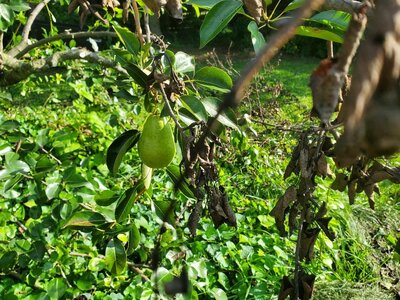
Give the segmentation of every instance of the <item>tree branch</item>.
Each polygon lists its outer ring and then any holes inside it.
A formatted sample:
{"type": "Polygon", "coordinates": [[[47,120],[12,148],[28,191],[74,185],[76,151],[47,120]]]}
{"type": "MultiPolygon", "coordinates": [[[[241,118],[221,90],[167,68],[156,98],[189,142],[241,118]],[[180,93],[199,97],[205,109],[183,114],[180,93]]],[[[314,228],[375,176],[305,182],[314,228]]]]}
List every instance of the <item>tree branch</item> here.
{"type": "Polygon", "coordinates": [[[337,10],[349,13],[350,14],[357,12],[363,4],[362,2],[351,0],[325,0],[325,2],[322,6],[322,10],[337,10]]]}
{"type": "Polygon", "coordinates": [[[20,58],[27,53],[33,49],[37,48],[45,44],[55,41],[60,40],[64,40],[82,38],[94,38],[113,37],[117,37],[117,34],[115,32],[105,31],[100,31],[98,32],[78,32],[74,33],[66,32],[40,40],[32,44],[25,47],[25,48],[21,49],[19,53],[12,55],[16,58],[20,58]]]}
{"type": "Polygon", "coordinates": [[[47,4],[51,0],[44,0],[38,4],[31,13],[24,28],[23,27],[22,36],[22,41],[8,52],[8,55],[13,56],[19,52],[19,50],[24,48],[28,45],[29,37],[29,36],[33,23],[41,11],[47,4]]]}
{"type": "Polygon", "coordinates": [[[56,67],[63,62],[76,59],[85,60],[102,66],[108,68],[112,68],[123,74],[128,75],[126,70],[113,61],[100,56],[95,53],[83,48],[84,49],[75,49],[56,53],[48,58],[42,59],[27,63],[16,59],[5,54],[2,55],[4,67],[4,73],[0,78],[0,86],[8,86],[19,82],[29,77],[30,75],[43,72],[56,67]]]}

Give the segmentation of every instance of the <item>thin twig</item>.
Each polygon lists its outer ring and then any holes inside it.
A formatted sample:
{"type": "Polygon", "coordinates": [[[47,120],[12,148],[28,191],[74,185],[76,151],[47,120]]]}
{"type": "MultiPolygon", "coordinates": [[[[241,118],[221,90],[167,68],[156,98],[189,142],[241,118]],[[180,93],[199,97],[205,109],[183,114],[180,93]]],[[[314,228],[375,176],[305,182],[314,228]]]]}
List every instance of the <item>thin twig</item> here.
{"type": "Polygon", "coordinates": [[[60,165],[62,165],[62,162],[56,157],[51,153],[45,149],[46,148],[41,147],[41,150],[48,155],[60,165]]]}
{"type": "Polygon", "coordinates": [[[109,37],[116,38],[117,36],[118,35],[114,32],[106,31],[101,31],[97,32],[77,32],[73,33],[69,32],[65,32],[57,35],[42,39],[32,44],[27,46],[21,50],[18,54],[15,55],[15,58],[20,58],[31,50],[41,46],[48,43],[59,40],[66,40],[82,38],[98,38],[109,37]]]}
{"type": "Polygon", "coordinates": [[[305,213],[306,209],[307,208],[303,207],[300,218],[300,222],[298,232],[298,236],[296,245],[295,256],[295,260],[294,281],[294,293],[295,291],[294,299],[297,300],[299,299],[299,275],[301,266],[300,263],[300,258],[301,238],[303,230],[303,225],[305,217],[305,213]]]}
{"type": "Polygon", "coordinates": [[[175,115],[173,111],[171,106],[170,105],[169,100],[167,96],[164,88],[164,84],[162,83],[159,84],[162,95],[169,114],[173,120],[176,126],[181,133],[183,132],[183,128],[182,127],[179,123],[176,116],[175,115]]]}
{"type": "Polygon", "coordinates": [[[22,49],[25,48],[28,43],[29,37],[29,36],[33,23],[41,11],[50,1],[51,0],[44,0],[38,4],[33,10],[27,20],[26,24],[23,29],[22,34],[22,39],[20,43],[9,51],[7,55],[14,56],[22,49]]]}
{"type": "Polygon", "coordinates": [[[145,5],[144,10],[144,24],[146,36],[146,42],[149,43],[151,42],[151,32],[149,22],[149,10],[147,6],[148,5],[145,5]]]}
{"type": "Polygon", "coordinates": [[[1,30],[0,33],[0,53],[4,52],[3,51],[3,38],[4,34],[1,30]]]}
{"type": "Polygon", "coordinates": [[[142,33],[142,31],[140,23],[140,17],[138,8],[136,0],[132,0],[132,4],[134,12],[134,18],[136,30],[140,43],[143,46],[144,41],[142,33]]]}

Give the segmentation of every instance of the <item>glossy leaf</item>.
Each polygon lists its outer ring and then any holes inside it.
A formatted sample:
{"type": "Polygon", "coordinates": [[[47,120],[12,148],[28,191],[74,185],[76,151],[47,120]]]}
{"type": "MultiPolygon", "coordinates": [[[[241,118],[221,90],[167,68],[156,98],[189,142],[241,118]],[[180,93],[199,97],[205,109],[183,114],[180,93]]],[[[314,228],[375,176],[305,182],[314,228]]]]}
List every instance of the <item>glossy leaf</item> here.
{"type": "Polygon", "coordinates": [[[129,29],[115,25],[113,26],[119,38],[125,46],[130,53],[135,56],[137,55],[140,50],[140,43],[138,39],[134,33],[132,33],[129,29]]]}
{"type": "Polygon", "coordinates": [[[144,184],[141,180],[136,186],[127,190],[124,195],[118,203],[115,210],[115,217],[118,223],[119,223],[125,220],[129,215],[132,207],[136,200],[144,191],[144,184]]]}
{"type": "MultiPolygon", "coordinates": [[[[220,123],[224,125],[232,128],[239,129],[236,124],[237,123],[236,118],[235,112],[231,109],[226,109],[225,112],[221,113],[217,119],[220,123]]],[[[217,98],[211,97],[207,97],[201,100],[203,104],[210,116],[215,116],[221,103],[221,100],[217,98]]]]}
{"type": "Polygon", "coordinates": [[[175,201],[153,201],[154,210],[157,216],[163,221],[167,222],[172,225],[176,224],[175,223],[174,212],[175,201]]]}
{"type": "Polygon", "coordinates": [[[215,67],[204,67],[195,73],[194,79],[196,83],[205,87],[223,92],[228,92],[231,88],[233,83],[231,77],[223,70],[219,68],[215,67]]]}
{"type": "Polygon", "coordinates": [[[0,4],[0,31],[6,31],[8,27],[10,27],[12,24],[14,20],[14,13],[10,6],[6,4],[0,4]]]}
{"type": "Polygon", "coordinates": [[[200,100],[197,97],[193,96],[182,96],[181,99],[184,108],[186,108],[189,112],[195,116],[197,120],[201,120],[206,122],[208,118],[207,116],[207,112],[204,106],[200,100]]]}
{"type": "Polygon", "coordinates": [[[121,274],[124,270],[126,266],[127,258],[125,250],[123,244],[116,238],[112,239],[111,239],[107,245],[105,253],[105,260],[106,268],[111,274],[116,275],[121,274]]]}
{"type": "Polygon", "coordinates": [[[47,294],[52,300],[55,299],[61,299],[64,295],[67,289],[67,286],[63,278],[55,278],[49,281],[47,287],[47,294]]]}
{"type": "Polygon", "coordinates": [[[338,29],[342,31],[346,31],[347,28],[351,18],[351,14],[343,12],[340,11],[331,10],[327,11],[324,11],[316,14],[309,19],[313,21],[338,29]]]}
{"type": "Polygon", "coordinates": [[[63,227],[64,228],[68,227],[72,229],[77,229],[94,228],[100,225],[102,225],[106,223],[106,221],[103,215],[99,213],[90,211],[79,211],[72,215],[72,216],[66,223],[63,227]]]}
{"type": "Polygon", "coordinates": [[[195,5],[199,7],[204,8],[210,9],[211,8],[215,5],[224,0],[189,0],[187,3],[191,5],[195,5]]]}
{"type": "Polygon", "coordinates": [[[266,43],[264,37],[259,30],[257,25],[256,22],[252,21],[251,21],[248,26],[247,28],[248,30],[251,34],[251,39],[254,50],[257,55],[263,47],[264,47],[266,43]]]}
{"type": "Polygon", "coordinates": [[[175,186],[179,183],[178,189],[187,197],[190,198],[195,198],[194,194],[192,190],[186,181],[182,177],[179,167],[180,166],[170,164],[167,168],[166,170],[168,175],[173,182],[174,182],[175,186]]]}
{"type": "Polygon", "coordinates": [[[144,89],[146,89],[148,85],[149,81],[149,76],[140,69],[137,65],[130,63],[129,64],[124,66],[128,73],[136,83],[144,89]]]}
{"type": "Polygon", "coordinates": [[[129,232],[129,236],[128,245],[126,252],[127,252],[127,255],[131,255],[134,251],[139,245],[140,241],[140,233],[137,227],[133,222],[132,224],[132,228],[129,232]]]}
{"type": "Polygon", "coordinates": [[[343,42],[343,36],[339,35],[338,34],[331,31],[326,30],[318,28],[306,26],[299,26],[297,29],[296,34],[304,36],[312,37],[330,41],[341,43],[343,42]]]}
{"type": "Polygon", "coordinates": [[[9,3],[10,8],[14,11],[17,12],[26,11],[31,9],[31,7],[25,2],[27,1],[19,0],[11,0],[9,3]]]}
{"type": "Polygon", "coordinates": [[[296,9],[300,7],[304,4],[305,0],[295,0],[293,1],[285,8],[283,12],[291,11],[292,10],[296,9]]]}
{"type": "Polygon", "coordinates": [[[103,206],[108,206],[115,202],[119,199],[120,196],[115,192],[110,190],[105,190],[103,191],[102,191],[96,195],[95,195],[94,199],[98,205],[103,206]]]}
{"type": "Polygon", "coordinates": [[[175,65],[175,71],[179,73],[185,73],[194,72],[195,70],[194,60],[193,56],[187,54],[183,52],[180,51],[175,54],[175,60],[176,58],[175,65]]]}
{"type": "Polygon", "coordinates": [[[0,270],[3,271],[7,271],[13,267],[16,262],[18,256],[16,251],[9,251],[2,254],[2,256],[0,258],[0,270]]]}
{"type": "Polygon", "coordinates": [[[112,174],[116,174],[124,156],[128,150],[130,150],[138,141],[140,136],[140,132],[136,130],[128,130],[122,134],[116,139],[112,143],[109,147],[107,151],[107,155],[106,160],[108,168],[112,174]]]}
{"type": "Polygon", "coordinates": [[[241,1],[233,0],[225,0],[220,2],[213,6],[207,14],[201,26],[200,31],[200,48],[202,48],[218,35],[227,25],[232,19],[243,5],[241,1]]]}

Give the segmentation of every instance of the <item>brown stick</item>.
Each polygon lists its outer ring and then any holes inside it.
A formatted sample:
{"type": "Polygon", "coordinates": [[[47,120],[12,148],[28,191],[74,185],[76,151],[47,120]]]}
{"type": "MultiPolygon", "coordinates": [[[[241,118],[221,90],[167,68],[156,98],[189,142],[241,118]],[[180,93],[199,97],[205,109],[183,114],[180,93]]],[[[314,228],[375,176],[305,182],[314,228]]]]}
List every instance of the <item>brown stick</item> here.
{"type": "Polygon", "coordinates": [[[18,54],[15,55],[15,58],[20,58],[27,53],[33,49],[34,49],[43,45],[57,40],[64,40],[82,38],[95,38],[112,37],[114,38],[118,36],[115,32],[105,31],[100,31],[98,32],[77,32],[73,33],[67,32],[63,33],[40,40],[37,42],[27,46],[21,50],[18,54]]]}
{"type": "Polygon", "coordinates": [[[136,1],[137,0],[132,0],[132,4],[134,12],[134,16],[136,31],[140,42],[143,47],[144,41],[142,31],[140,23],[140,17],[138,7],[136,1]]]}

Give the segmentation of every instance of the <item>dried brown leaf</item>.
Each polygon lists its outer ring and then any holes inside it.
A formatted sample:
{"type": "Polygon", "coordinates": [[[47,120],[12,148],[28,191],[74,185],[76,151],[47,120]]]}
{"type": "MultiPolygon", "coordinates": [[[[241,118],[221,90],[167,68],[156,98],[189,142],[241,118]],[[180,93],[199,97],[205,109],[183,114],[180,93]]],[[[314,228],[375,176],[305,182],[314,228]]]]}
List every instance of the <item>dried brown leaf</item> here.
{"type": "Polygon", "coordinates": [[[299,161],[300,149],[297,145],[293,151],[291,159],[288,164],[285,170],[284,175],[284,179],[287,179],[294,171],[295,173],[296,167],[297,169],[299,165],[299,161]]]}
{"type": "Polygon", "coordinates": [[[318,219],[316,220],[323,218],[327,212],[326,203],[327,202],[323,202],[321,206],[319,208],[317,214],[316,213],[315,219],[318,219]]]}
{"type": "Polygon", "coordinates": [[[311,228],[309,229],[304,226],[305,228],[302,233],[301,238],[300,244],[299,255],[300,260],[306,259],[306,261],[310,261],[313,258],[314,254],[314,246],[320,230],[319,228],[311,228]]]}
{"type": "Polygon", "coordinates": [[[194,208],[189,217],[188,222],[188,227],[190,232],[192,236],[195,236],[199,221],[201,217],[202,211],[203,210],[202,203],[204,201],[197,201],[194,208]]]}
{"type": "Polygon", "coordinates": [[[364,187],[364,191],[368,198],[369,205],[371,209],[374,209],[375,205],[374,197],[374,193],[376,185],[377,184],[369,184],[364,187]]]}
{"type": "Polygon", "coordinates": [[[256,21],[258,23],[260,23],[263,12],[264,11],[263,6],[262,0],[244,0],[244,5],[246,9],[249,13],[256,21]]]}
{"type": "Polygon", "coordinates": [[[291,203],[297,199],[297,191],[295,187],[291,186],[286,190],[284,195],[280,197],[274,208],[271,210],[270,215],[274,217],[277,226],[279,231],[282,236],[286,234],[284,223],[285,215],[286,210],[290,204],[291,203]]]}
{"type": "Polygon", "coordinates": [[[354,204],[355,197],[356,193],[356,190],[357,180],[352,180],[348,185],[348,193],[349,201],[350,205],[354,204]]]}
{"type": "Polygon", "coordinates": [[[174,19],[183,20],[183,13],[182,9],[181,0],[168,0],[166,6],[166,8],[170,14],[174,19]]]}
{"type": "Polygon", "coordinates": [[[332,241],[336,238],[335,233],[331,230],[329,228],[329,223],[332,218],[330,217],[326,217],[328,218],[321,218],[317,219],[317,222],[320,227],[324,232],[327,237],[332,241]]]}
{"type": "Polygon", "coordinates": [[[306,274],[303,272],[301,272],[299,278],[299,283],[300,281],[299,288],[299,299],[306,300],[310,300],[312,296],[313,289],[314,287],[315,275],[310,275],[306,274]]]}
{"type": "Polygon", "coordinates": [[[282,279],[278,300],[284,300],[289,296],[293,294],[294,288],[291,282],[290,281],[288,276],[284,276],[282,279]]]}
{"type": "Polygon", "coordinates": [[[332,172],[327,161],[326,156],[322,153],[317,162],[317,174],[318,174],[323,177],[329,176],[330,177],[332,176],[332,172]]]}

